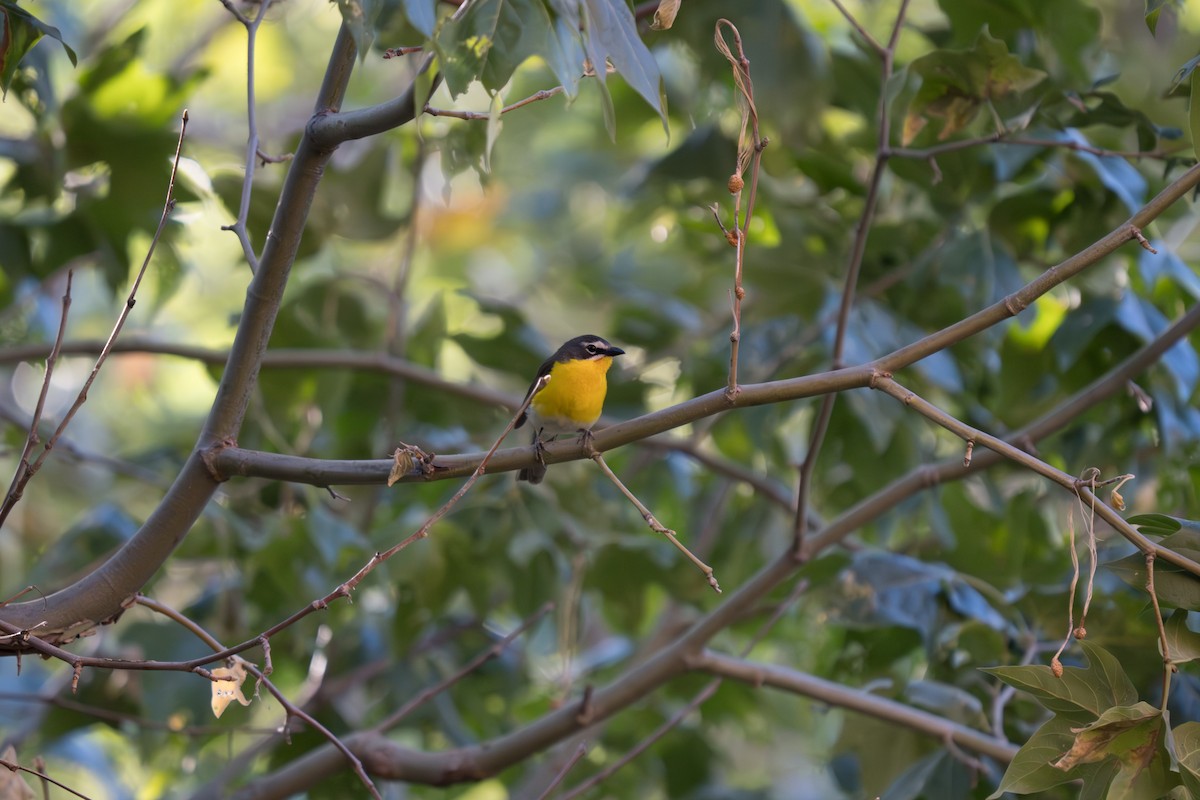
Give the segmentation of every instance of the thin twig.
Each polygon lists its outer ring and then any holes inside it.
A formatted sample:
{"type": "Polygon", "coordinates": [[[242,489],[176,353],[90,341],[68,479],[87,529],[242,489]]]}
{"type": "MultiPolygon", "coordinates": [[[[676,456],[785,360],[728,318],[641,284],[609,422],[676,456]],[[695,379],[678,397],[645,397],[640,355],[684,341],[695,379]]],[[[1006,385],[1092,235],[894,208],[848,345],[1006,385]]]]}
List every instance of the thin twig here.
{"type": "Polygon", "coordinates": [[[136,296],[169,217],[175,206],[174,187],[188,120],[188,112],[185,108],[182,114],[181,126],[162,213],[158,225],[152,238],[143,261],[116,322],[89,375],[73,403],[35,460],[22,473],[20,478],[10,490],[0,510],[0,527],[2,527],[12,509],[21,498],[28,483],[41,467],[59,439],[87,399],[89,391],[111,350],[136,302],[136,296]]]}
{"type": "MultiPolygon", "coordinates": [[[[1056,483],[1068,491],[1079,492],[1086,502],[1095,494],[1082,486],[1079,479],[1001,439],[964,423],[900,384],[886,373],[877,373],[870,384],[871,388],[882,391],[933,422],[963,439],[974,439],[978,446],[983,446],[1007,458],[1056,483]]],[[[1098,501],[1095,505],[1096,514],[1127,540],[1144,553],[1154,553],[1157,557],[1196,575],[1200,575],[1200,564],[1183,554],[1153,542],[1132,526],[1114,510],[1098,501]]]]}
{"type": "Polygon", "coordinates": [[[551,376],[545,375],[538,379],[516,415],[511,418],[508,424],[462,487],[433,514],[426,521],[417,531],[382,553],[378,553],[351,578],[336,589],[327,599],[334,599],[338,596],[347,596],[376,567],[413,543],[428,536],[431,528],[453,508],[486,470],[487,464],[500,445],[516,425],[516,421],[523,415],[535,396],[548,384],[551,376]]]}
{"type": "MultiPolygon", "coordinates": [[[[359,779],[376,800],[383,799],[363,767],[361,760],[334,733],[308,713],[291,702],[267,677],[269,669],[260,670],[257,666],[243,659],[238,659],[246,671],[255,676],[259,685],[265,686],[270,694],[280,703],[288,716],[300,719],[327,739],[346,759],[359,779]]],[[[135,600],[140,605],[164,616],[182,626],[216,652],[225,649],[221,643],[200,625],[172,607],[139,593],[135,600]]]]}
{"type": "Polygon", "coordinates": [[[20,764],[0,758],[0,768],[4,768],[14,772],[18,771],[27,773],[35,776],[44,782],[48,782],[61,789],[71,794],[84,800],[92,800],[89,796],[83,794],[50,777],[43,772],[33,769],[21,766],[20,764]]]}
{"type": "Polygon", "coordinates": [[[1154,577],[1156,556],[1155,552],[1146,552],[1145,559],[1147,574],[1146,589],[1150,596],[1159,637],[1164,665],[1163,687],[1161,704],[1161,708],[1165,713],[1167,709],[1172,675],[1176,669],[1172,661],[1170,650],[1161,610],[1155,587],[1154,577]]]}
{"type": "Polygon", "coordinates": [[[62,312],[55,340],[47,357],[45,370],[40,391],[29,426],[28,432],[16,470],[6,496],[5,504],[17,502],[14,496],[24,484],[31,469],[30,460],[33,450],[40,440],[38,429],[41,422],[55,367],[61,351],[71,303],[71,290],[73,278],[73,271],[68,269],[65,289],[62,298],[62,312]]]}
{"type": "MultiPolygon", "coordinates": [[[[471,121],[479,121],[491,119],[493,114],[486,112],[464,111],[436,108],[426,104],[423,108],[423,113],[435,117],[445,117],[471,121]]],[[[564,90],[561,85],[547,90],[540,90],[529,96],[502,108],[498,114],[503,115],[530,104],[561,94],[564,90]]]]}
{"type": "MultiPolygon", "coordinates": [[[[559,800],[569,800],[580,795],[606,780],[617,771],[634,760],[652,745],[680,724],[684,719],[715,694],[724,681],[724,677],[716,677],[702,688],[686,705],[613,763],[567,793],[559,800]]],[[[738,658],[745,658],[766,636],[809,586],[807,581],[799,581],[786,598],[768,619],[764,621],[743,647],[738,658]]]]}
{"type": "Polygon", "coordinates": [[[456,684],[464,678],[479,669],[489,661],[500,656],[515,640],[539,621],[554,608],[554,603],[548,601],[532,615],[506,635],[450,675],[433,685],[417,692],[411,699],[372,728],[376,731],[384,732],[392,729],[419,707],[456,684]]]}
{"type": "Polygon", "coordinates": [[[537,800],[545,800],[550,797],[551,792],[560,785],[568,773],[587,753],[588,748],[586,743],[580,743],[573,754],[563,765],[553,779],[542,792],[539,796],[537,800]]]}
{"type": "MultiPolygon", "coordinates": [[[[831,355],[831,365],[835,370],[842,367],[850,312],[853,305],[867,240],[875,214],[883,175],[887,167],[890,148],[890,95],[885,89],[893,74],[895,49],[906,15],[909,0],[901,0],[888,45],[879,51],[882,59],[881,85],[877,110],[878,133],[876,155],[863,208],[855,232],[847,267],[831,355]]],[[[814,423],[805,457],[800,467],[797,494],[796,513],[793,524],[793,551],[798,554],[803,548],[812,480],[819,455],[830,424],[837,395],[831,392],[824,397],[814,423]]]]}
{"type": "Polygon", "coordinates": [[[630,502],[636,507],[651,530],[664,535],[668,541],[687,557],[704,575],[710,586],[718,593],[722,591],[715,577],[713,569],[695,555],[684,545],[678,540],[676,532],[663,526],[648,509],[619,479],[604,460],[601,452],[594,451],[590,457],[599,465],[606,475],[630,502]]]}
{"type": "Polygon", "coordinates": [[[866,43],[876,54],[882,58],[886,58],[886,53],[885,49],[858,21],[839,0],[830,0],[833,4],[854,29],[863,39],[866,43]]]}
{"type": "Polygon", "coordinates": [[[291,158],[287,156],[277,159],[270,159],[260,152],[256,108],[255,71],[256,59],[255,52],[258,31],[272,0],[261,0],[256,16],[252,21],[234,9],[228,0],[221,0],[225,5],[246,28],[247,36],[247,139],[243,181],[237,218],[232,225],[223,226],[222,229],[235,232],[252,273],[257,270],[259,260],[249,236],[247,225],[257,159],[261,158],[264,164],[276,160],[285,160],[291,158]]]}
{"type": "Polygon", "coordinates": [[[727,230],[720,217],[716,204],[711,208],[725,237],[735,248],[734,283],[731,296],[732,318],[730,361],[726,390],[727,395],[732,398],[738,391],[738,361],[741,337],[741,311],[745,293],[743,282],[745,246],[757,192],[762,152],[769,142],[761,135],[749,60],[745,54],[740,32],[729,20],[722,18],[717,21],[714,33],[715,46],[731,66],[741,117],[735,167],[726,186],[734,199],[732,227],[727,230]],[[742,194],[745,184],[744,174],[748,166],[750,170],[749,192],[744,217],[740,221],[742,194]],[[726,29],[734,44],[732,49],[726,39],[726,29]]]}

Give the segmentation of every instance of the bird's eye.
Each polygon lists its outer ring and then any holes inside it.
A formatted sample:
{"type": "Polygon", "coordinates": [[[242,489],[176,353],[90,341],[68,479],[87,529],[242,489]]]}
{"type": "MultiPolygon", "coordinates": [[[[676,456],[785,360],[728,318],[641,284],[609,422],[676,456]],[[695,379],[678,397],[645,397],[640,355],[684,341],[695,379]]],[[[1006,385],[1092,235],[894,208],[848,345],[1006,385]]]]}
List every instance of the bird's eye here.
{"type": "Polygon", "coordinates": [[[586,344],[586,350],[590,353],[594,354],[598,352],[598,347],[594,344],[586,344]]]}

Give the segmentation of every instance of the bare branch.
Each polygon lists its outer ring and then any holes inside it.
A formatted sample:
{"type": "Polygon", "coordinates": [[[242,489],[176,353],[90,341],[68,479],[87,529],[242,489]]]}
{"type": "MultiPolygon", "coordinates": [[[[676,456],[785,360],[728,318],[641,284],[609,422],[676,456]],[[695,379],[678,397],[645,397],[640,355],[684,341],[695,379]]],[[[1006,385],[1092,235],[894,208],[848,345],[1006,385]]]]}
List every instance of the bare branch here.
{"type": "MultiPolygon", "coordinates": [[[[288,716],[300,719],[322,735],[347,759],[358,778],[376,800],[382,800],[377,788],[366,773],[359,758],[331,731],[308,713],[291,702],[267,677],[270,671],[268,654],[267,659],[268,668],[264,671],[248,661],[238,659],[243,667],[258,680],[281,705],[288,716]]],[[[224,649],[220,642],[197,623],[166,604],[140,594],[135,598],[138,604],[164,616],[181,625],[215,651],[220,651],[224,649]]],[[[264,651],[270,653],[264,638],[264,651]]]]}
{"type": "Polygon", "coordinates": [[[261,157],[265,164],[268,159],[260,154],[257,119],[255,70],[256,66],[256,45],[258,31],[272,0],[261,0],[255,17],[252,21],[236,10],[229,0],[221,1],[247,29],[247,141],[243,180],[238,213],[235,223],[223,228],[235,233],[243,250],[243,254],[252,272],[258,268],[258,258],[246,229],[257,159],[261,157]]]}
{"type": "Polygon", "coordinates": [[[951,722],[940,716],[906,706],[895,701],[794,670],[774,665],[760,664],[706,651],[692,661],[694,668],[743,682],[752,686],[768,686],[811,698],[825,705],[848,709],[944,740],[952,741],[956,744],[1005,763],[1013,759],[1018,750],[1016,745],[982,732],[951,722]]]}
{"type": "Polygon", "coordinates": [[[65,289],[62,298],[62,310],[57,334],[46,361],[45,371],[39,395],[28,428],[28,432],[16,470],[6,495],[3,508],[0,508],[0,526],[8,513],[7,509],[19,501],[26,483],[32,476],[33,468],[30,460],[34,448],[40,440],[38,429],[41,422],[56,363],[61,351],[71,302],[71,289],[73,277],[73,271],[68,270],[65,289]]]}
{"type": "MultiPolygon", "coordinates": [[[[41,467],[69,424],[87,399],[89,391],[99,373],[136,302],[136,295],[175,204],[174,193],[175,181],[188,121],[188,111],[183,109],[181,126],[163,208],[158,225],[147,249],[146,254],[121,311],[88,377],[85,381],[75,400],[35,460],[26,467],[24,462],[18,470],[19,474],[0,509],[0,527],[2,527],[12,509],[21,498],[25,487],[41,467]]],[[[64,300],[64,326],[66,312],[69,302],[69,295],[64,300]]],[[[61,326],[58,336],[60,341],[63,333],[61,326]]],[[[46,380],[49,380],[50,364],[46,380]]]]}
{"type": "MultiPolygon", "coordinates": [[[[890,147],[890,97],[886,87],[893,74],[895,49],[907,12],[908,0],[902,0],[893,27],[892,34],[886,47],[878,50],[882,59],[880,89],[876,118],[878,133],[875,162],[873,166],[862,211],[856,227],[848,261],[831,355],[831,364],[834,370],[843,366],[845,341],[868,236],[876,210],[882,178],[887,167],[890,147]]],[[[794,548],[797,553],[802,549],[807,525],[808,504],[815,467],[831,420],[837,394],[828,394],[823,399],[812,429],[808,447],[800,469],[797,493],[797,511],[793,522],[794,548]]]]}
{"type": "MultiPolygon", "coordinates": [[[[424,114],[436,117],[446,117],[472,121],[485,121],[492,118],[492,113],[486,112],[464,111],[431,107],[426,103],[422,110],[424,114]]],[[[564,89],[561,85],[547,90],[540,90],[532,95],[504,107],[499,112],[500,116],[533,103],[545,100],[563,93],[564,89]]]]}

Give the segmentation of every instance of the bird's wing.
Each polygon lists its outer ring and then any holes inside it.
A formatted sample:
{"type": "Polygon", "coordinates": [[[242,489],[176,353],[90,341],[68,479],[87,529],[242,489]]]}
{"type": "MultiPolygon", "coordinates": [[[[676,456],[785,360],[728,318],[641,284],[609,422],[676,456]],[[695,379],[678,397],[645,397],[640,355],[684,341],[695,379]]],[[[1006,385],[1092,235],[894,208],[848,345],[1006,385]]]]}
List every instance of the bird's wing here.
{"type": "MultiPolygon", "coordinates": [[[[556,360],[557,352],[544,361],[540,366],[523,399],[523,403],[528,400],[539,380],[544,376],[549,374],[556,360]]],[[[529,414],[525,411],[519,417],[514,427],[519,429],[524,424],[529,414]]]]}

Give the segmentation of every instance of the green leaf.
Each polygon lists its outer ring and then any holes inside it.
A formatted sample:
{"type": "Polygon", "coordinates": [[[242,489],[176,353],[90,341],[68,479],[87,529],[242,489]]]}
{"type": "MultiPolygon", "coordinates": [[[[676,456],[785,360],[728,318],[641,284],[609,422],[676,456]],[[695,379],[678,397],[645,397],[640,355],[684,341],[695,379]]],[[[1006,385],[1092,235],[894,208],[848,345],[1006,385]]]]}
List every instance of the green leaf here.
{"type": "Polygon", "coordinates": [[[435,30],[437,20],[436,7],[436,0],[403,0],[404,10],[410,24],[427,37],[432,38],[435,30]]]}
{"type": "Polygon", "coordinates": [[[1171,94],[1186,80],[1192,75],[1200,64],[1200,55],[1197,55],[1186,62],[1173,76],[1172,83],[1166,94],[1171,94]]]}
{"type": "Polygon", "coordinates": [[[1189,721],[1173,729],[1172,733],[1175,754],[1180,770],[1180,774],[1184,784],[1194,797],[1200,797],[1200,722],[1189,721]]]}
{"type": "Polygon", "coordinates": [[[998,787],[988,800],[996,800],[1007,793],[1028,794],[1039,792],[1072,780],[1072,776],[1052,766],[1052,762],[1069,749],[1072,740],[1071,723],[1061,716],[1055,716],[1040,727],[1020,749],[1009,765],[998,787]]]}
{"type": "Polygon", "coordinates": [[[1110,708],[1133,704],[1138,700],[1136,690],[1117,659],[1104,649],[1083,640],[1081,644],[1088,662],[1088,667],[1066,667],[1061,677],[1055,677],[1049,667],[1041,665],[984,668],[984,671],[996,676],[1009,685],[1030,693],[1049,710],[1076,724],[1087,724],[1110,708]]]}
{"type": "Polygon", "coordinates": [[[1180,519],[1166,515],[1155,513],[1130,516],[1127,520],[1130,525],[1138,526],[1139,532],[1149,536],[1166,536],[1180,531],[1183,525],[1180,519]]]}
{"type": "MultiPolygon", "coordinates": [[[[1192,610],[1200,609],[1200,578],[1160,559],[1155,562],[1155,591],[1161,603],[1174,607],[1192,610]]],[[[1116,573],[1123,581],[1136,588],[1142,589],[1146,587],[1148,574],[1144,554],[1137,552],[1105,565],[1116,573]]],[[[1160,545],[1195,560],[1200,560],[1200,532],[1184,530],[1160,540],[1160,545]]],[[[1161,521],[1169,518],[1152,514],[1156,523],[1166,524],[1161,521]]],[[[1131,520],[1145,519],[1142,515],[1131,520]]]]}
{"type": "Polygon", "coordinates": [[[1168,5],[1168,0],[1146,0],[1146,8],[1144,16],[1145,23],[1152,35],[1156,35],[1158,21],[1163,8],[1168,5]]]}
{"type": "MultiPolygon", "coordinates": [[[[638,35],[636,21],[628,5],[622,0],[585,0],[583,5],[586,36],[586,51],[601,87],[605,86],[606,62],[610,61],[627,83],[659,113],[665,130],[667,129],[666,103],[662,80],[655,60],[638,35]]],[[[606,103],[606,122],[611,107],[606,103]]]]}
{"type": "Polygon", "coordinates": [[[1200,635],[1188,628],[1186,624],[1188,612],[1182,609],[1176,609],[1165,624],[1166,642],[1171,663],[1180,664],[1195,660],[1200,659],[1200,635]]]}
{"type": "Polygon", "coordinates": [[[476,78],[492,94],[503,88],[517,68],[530,57],[545,55],[551,51],[552,27],[550,15],[542,0],[484,0],[474,5],[459,19],[446,23],[438,32],[435,43],[448,88],[453,96],[461,95],[476,78]]]}
{"type": "Polygon", "coordinates": [[[375,24],[378,19],[382,6],[381,0],[336,0],[344,22],[349,28],[357,49],[357,53],[360,61],[364,61],[375,38],[375,24]]]}
{"type": "Polygon", "coordinates": [[[64,42],[59,29],[43,22],[19,7],[11,0],[0,0],[0,92],[6,95],[23,58],[43,36],[48,35],[61,43],[73,65],[77,65],[77,56],[73,49],[64,42]]]}
{"type": "Polygon", "coordinates": [[[1114,707],[1107,710],[1092,723],[1075,731],[1076,735],[1070,750],[1054,763],[1054,767],[1068,771],[1082,764],[1098,762],[1114,756],[1124,761],[1130,759],[1147,766],[1161,740],[1161,728],[1162,716],[1158,709],[1143,701],[1131,706],[1114,707]]]}
{"type": "Polygon", "coordinates": [[[1007,44],[990,36],[985,28],[971,50],[938,50],[916,59],[910,66],[910,71],[922,78],[921,86],[911,101],[903,126],[902,143],[908,145],[933,117],[943,121],[938,140],[945,140],[971,122],[983,104],[1033,87],[1046,78],[1045,72],[1024,66],[1017,56],[1009,54],[1007,44]]]}

